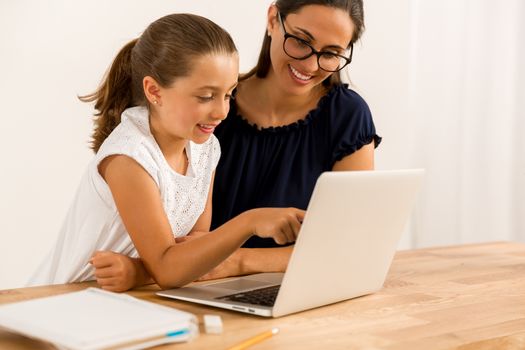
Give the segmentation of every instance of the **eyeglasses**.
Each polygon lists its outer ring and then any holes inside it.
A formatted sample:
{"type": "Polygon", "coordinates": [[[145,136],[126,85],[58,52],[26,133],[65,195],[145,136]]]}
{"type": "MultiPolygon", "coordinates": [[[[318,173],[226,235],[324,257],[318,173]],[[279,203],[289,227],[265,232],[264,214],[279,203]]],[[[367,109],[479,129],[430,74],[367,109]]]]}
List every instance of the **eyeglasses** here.
{"type": "Polygon", "coordinates": [[[325,51],[317,51],[306,41],[287,32],[280,12],[278,14],[278,18],[284,33],[283,51],[291,58],[299,60],[304,60],[316,54],[319,68],[328,72],[336,72],[341,70],[351,62],[353,51],[353,43],[350,43],[349,52],[349,56],[347,57],[336,53],[325,51]]]}

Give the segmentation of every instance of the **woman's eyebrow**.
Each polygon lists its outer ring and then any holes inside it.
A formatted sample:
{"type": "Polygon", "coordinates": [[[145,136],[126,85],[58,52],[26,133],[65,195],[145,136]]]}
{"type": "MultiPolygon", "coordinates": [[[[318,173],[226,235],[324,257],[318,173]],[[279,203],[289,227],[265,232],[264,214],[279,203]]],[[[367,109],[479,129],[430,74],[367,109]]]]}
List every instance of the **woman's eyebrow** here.
{"type": "Polygon", "coordinates": [[[308,31],[304,29],[300,28],[294,28],[295,31],[298,31],[302,33],[306,36],[310,38],[310,40],[315,41],[315,37],[308,31]]]}
{"type": "MultiPolygon", "coordinates": [[[[316,40],[314,36],[308,31],[306,29],[300,28],[292,28],[292,30],[300,32],[306,36],[312,41],[315,42],[316,40]]],[[[323,48],[330,48],[335,49],[344,50],[346,49],[338,45],[334,44],[335,45],[329,45],[323,48]]]]}
{"type": "Polygon", "coordinates": [[[331,49],[345,51],[346,49],[338,45],[329,45],[322,48],[325,49],[331,49]]]}

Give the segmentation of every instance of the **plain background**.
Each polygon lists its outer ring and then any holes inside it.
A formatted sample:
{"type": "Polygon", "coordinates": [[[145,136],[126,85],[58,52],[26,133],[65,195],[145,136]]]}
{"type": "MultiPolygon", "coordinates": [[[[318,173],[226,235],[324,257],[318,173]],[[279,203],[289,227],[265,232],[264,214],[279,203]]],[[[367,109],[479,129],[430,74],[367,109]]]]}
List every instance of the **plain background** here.
{"type": "MultiPolygon", "coordinates": [[[[241,71],[247,71],[255,63],[265,30],[266,13],[270,0],[176,1],[159,0],[145,1],[104,0],[80,1],[19,1],[0,1],[0,66],[2,72],[0,98],[2,105],[0,156],[2,166],[0,176],[0,289],[21,287],[53,244],[82,174],[92,156],[88,143],[92,128],[92,106],[78,101],[77,96],[92,92],[97,86],[114,56],[123,45],[140,34],[150,22],[168,13],[179,12],[195,13],[210,18],[230,32],[240,51],[241,71]]],[[[432,42],[415,34],[416,20],[415,11],[421,13],[418,0],[367,0],[365,4],[366,32],[355,48],[354,59],[348,71],[354,89],[364,97],[370,106],[379,133],[384,139],[376,154],[376,169],[389,169],[419,167],[432,168],[434,163],[419,147],[423,137],[432,141],[432,133],[423,135],[411,126],[424,124],[426,111],[435,110],[436,105],[425,102],[424,113],[413,108],[418,91],[417,78],[414,74],[416,60],[425,54],[433,56],[434,75],[439,76],[442,61],[431,48],[432,42]],[[414,46],[423,40],[427,45],[414,46]]],[[[400,244],[399,248],[516,238],[509,232],[520,225],[507,225],[504,230],[464,238],[456,226],[444,226],[447,199],[435,203],[430,193],[424,191],[409,227],[400,244]],[[444,236],[425,228],[423,221],[442,225],[450,235],[444,236]]],[[[440,17],[436,14],[435,26],[446,32],[440,17]]],[[[430,172],[429,180],[443,177],[437,172],[430,172]]],[[[508,46],[515,48],[519,42],[511,38],[508,46]]],[[[454,3],[450,1],[429,1],[434,4],[454,3]]],[[[472,190],[476,191],[485,185],[479,182],[472,190]]],[[[508,0],[520,9],[519,1],[508,0]]],[[[514,211],[524,209],[521,201],[514,211]]],[[[444,8],[441,16],[450,16],[444,8]]],[[[443,189],[458,192],[444,185],[443,189]]],[[[446,145],[450,140],[439,140],[446,145]]]]}

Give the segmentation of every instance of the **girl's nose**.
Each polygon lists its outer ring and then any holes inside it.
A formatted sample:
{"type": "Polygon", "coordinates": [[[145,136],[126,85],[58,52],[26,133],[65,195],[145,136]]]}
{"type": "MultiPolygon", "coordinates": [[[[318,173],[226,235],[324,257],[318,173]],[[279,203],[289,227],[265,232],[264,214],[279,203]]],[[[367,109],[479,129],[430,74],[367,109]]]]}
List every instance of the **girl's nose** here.
{"type": "Polygon", "coordinates": [[[229,100],[221,100],[223,101],[219,101],[213,111],[213,115],[211,116],[215,119],[219,119],[222,120],[226,118],[227,114],[228,114],[230,105],[229,104],[229,100]]]}

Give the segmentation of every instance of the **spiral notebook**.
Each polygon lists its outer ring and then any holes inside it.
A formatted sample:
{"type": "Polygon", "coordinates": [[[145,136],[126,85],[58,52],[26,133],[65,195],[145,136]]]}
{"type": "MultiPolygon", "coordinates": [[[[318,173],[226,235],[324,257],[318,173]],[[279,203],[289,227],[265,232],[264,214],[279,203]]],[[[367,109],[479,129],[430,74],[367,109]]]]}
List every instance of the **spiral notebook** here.
{"type": "Polygon", "coordinates": [[[52,343],[63,349],[82,350],[115,349],[142,349],[161,344],[188,341],[198,334],[197,318],[192,314],[135,298],[125,294],[114,293],[95,288],[89,288],[81,291],[1,305],[0,306],[0,328],[52,343]]]}

